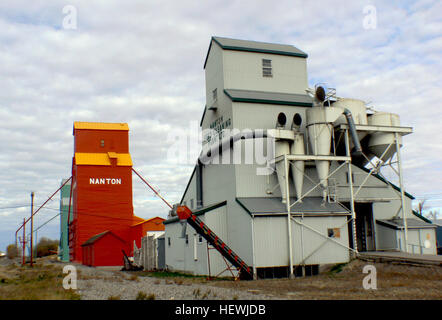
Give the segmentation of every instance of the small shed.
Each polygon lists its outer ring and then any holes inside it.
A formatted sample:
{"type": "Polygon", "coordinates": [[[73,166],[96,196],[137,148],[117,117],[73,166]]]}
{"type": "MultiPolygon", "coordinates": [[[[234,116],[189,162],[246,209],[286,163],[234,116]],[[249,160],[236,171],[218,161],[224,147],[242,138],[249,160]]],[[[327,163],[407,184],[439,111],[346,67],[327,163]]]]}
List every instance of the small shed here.
{"type": "MultiPolygon", "coordinates": [[[[436,233],[436,225],[418,219],[411,218],[407,219],[408,239],[408,252],[415,254],[428,254],[435,255],[437,254],[436,233]]],[[[378,229],[378,250],[384,250],[405,251],[403,244],[405,235],[404,232],[404,223],[403,219],[398,218],[394,219],[378,219],[376,222],[378,229]]]]}
{"type": "Polygon", "coordinates": [[[111,231],[108,230],[93,236],[82,244],[83,255],[82,264],[90,266],[123,266],[123,255],[122,250],[128,251],[128,243],[111,231]]]}

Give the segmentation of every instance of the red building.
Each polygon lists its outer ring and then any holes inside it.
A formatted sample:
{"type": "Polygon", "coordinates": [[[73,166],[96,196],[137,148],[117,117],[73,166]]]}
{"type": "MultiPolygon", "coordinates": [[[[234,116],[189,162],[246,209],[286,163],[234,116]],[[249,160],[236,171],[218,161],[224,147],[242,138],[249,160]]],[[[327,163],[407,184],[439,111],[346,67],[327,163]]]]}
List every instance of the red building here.
{"type": "Polygon", "coordinates": [[[90,266],[119,266],[123,263],[121,263],[122,249],[126,252],[128,251],[128,245],[126,241],[110,231],[106,231],[92,237],[82,244],[83,258],[82,264],[90,266]]]}
{"type": "Polygon", "coordinates": [[[130,256],[134,240],[138,242],[138,237],[143,236],[144,230],[140,233],[133,231],[132,225],[142,223],[146,220],[133,216],[132,193],[132,161],[129,152],[129,129],[126,123],[104,123],[74,122],[73,134],[74,138],[74,153],[72,170],[73,184],[72,190],[73,204],[71,211],[73,219],[69,226],[70,261],[89,263],[93,260],[93,265],[104,265],[115,258],[103,257],[117,254],[116,261],[120,261],[118,265],[123,265],[123,256],[121,252],[95,253],[92,260],[88,256],[83,262],[83,252],[90,252],[96,241],[100,241],[100,247],[104,249],[106,241],[113,241],[117,238],[125,242],[128,254],[130,256]],[[110,232],[97,239],[93,238],[106,231],[110,232]],[[82,248],[84,243],[88,244],[82,248]]]}

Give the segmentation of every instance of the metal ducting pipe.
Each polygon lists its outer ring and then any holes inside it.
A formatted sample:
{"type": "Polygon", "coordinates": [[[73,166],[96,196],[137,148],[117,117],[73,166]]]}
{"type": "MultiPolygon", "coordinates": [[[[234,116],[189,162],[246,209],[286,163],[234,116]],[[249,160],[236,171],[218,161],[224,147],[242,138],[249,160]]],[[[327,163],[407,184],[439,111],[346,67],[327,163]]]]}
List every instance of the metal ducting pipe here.
{"type": "Polygon", "coordinates": [[[358,156],[362,155],[362,148],[359,140],[354,121],[352,115],[351,111],[345,107],[344,112],[343,112],[346,118],[348,124],[351,137],[353,141],[355,150],[351,155],[358,156]]]}
{"type": "Polygon", "coordinates": [[[204,164],[208,163],[211,157],[222,154],[222,150],[232,148],[235,142],[239,140],[251,139],[260,138],[267,138],[267,130],[253,130],[253,131],[242,133],[240,133],[230,137],[231,138],[225,141],[221,141],[218,145],[213,147],[208,151],[203,154],[198,158],[198,162],[204,164]]]}

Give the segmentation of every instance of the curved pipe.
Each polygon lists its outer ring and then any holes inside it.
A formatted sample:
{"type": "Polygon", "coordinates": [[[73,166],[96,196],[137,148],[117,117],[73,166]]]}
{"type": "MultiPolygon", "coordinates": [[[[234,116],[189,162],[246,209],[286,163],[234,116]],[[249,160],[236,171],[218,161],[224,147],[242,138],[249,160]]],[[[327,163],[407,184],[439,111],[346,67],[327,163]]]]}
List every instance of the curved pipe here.
{"type": "Polygon", "coordinates": [[[234,143],[239,140],[251,139],[258,138],[267,138],[267,130],[255,130],[243,133],[239,133],[235,135],[230,137],[228,140],[222,141],[216,146],[213,147],[208,151],[203,154],[198,158],[198,162],[205,164],[210,160],[210,158],[216,155],[221,155],[223,150],[233,147],[234,143]]]}
{"type": "Polygon", "coordinates": [[[344,112],[343,112],[346,118],[349,128],[350,133],[353,141],[355,150],[352,154],[356,156],[358,156],[362,155],[362,148],[359,140],[358,137],[351,111],[345,107],[344,112]]]}

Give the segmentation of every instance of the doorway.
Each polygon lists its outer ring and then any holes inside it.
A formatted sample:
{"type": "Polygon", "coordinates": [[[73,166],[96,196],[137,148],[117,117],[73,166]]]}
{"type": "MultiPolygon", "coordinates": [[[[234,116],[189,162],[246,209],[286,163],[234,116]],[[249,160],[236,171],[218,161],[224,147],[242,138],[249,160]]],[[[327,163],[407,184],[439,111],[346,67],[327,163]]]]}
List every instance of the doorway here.
{"type": "MultiPolygon", "coordinates": [[[[366,251],[376,251],[375,242],[373,212],[373,203],[359,203],[355,202],[356,224],[356,229],[357,247],[359,252],[366,251]]],[[[351,223],[348,224],[349,244],[352,249],[353,247],[353,234],[352,230],[351,223]]],[[[350,203],[342,203],[348,208],[350,208],[350,203]]]]}

